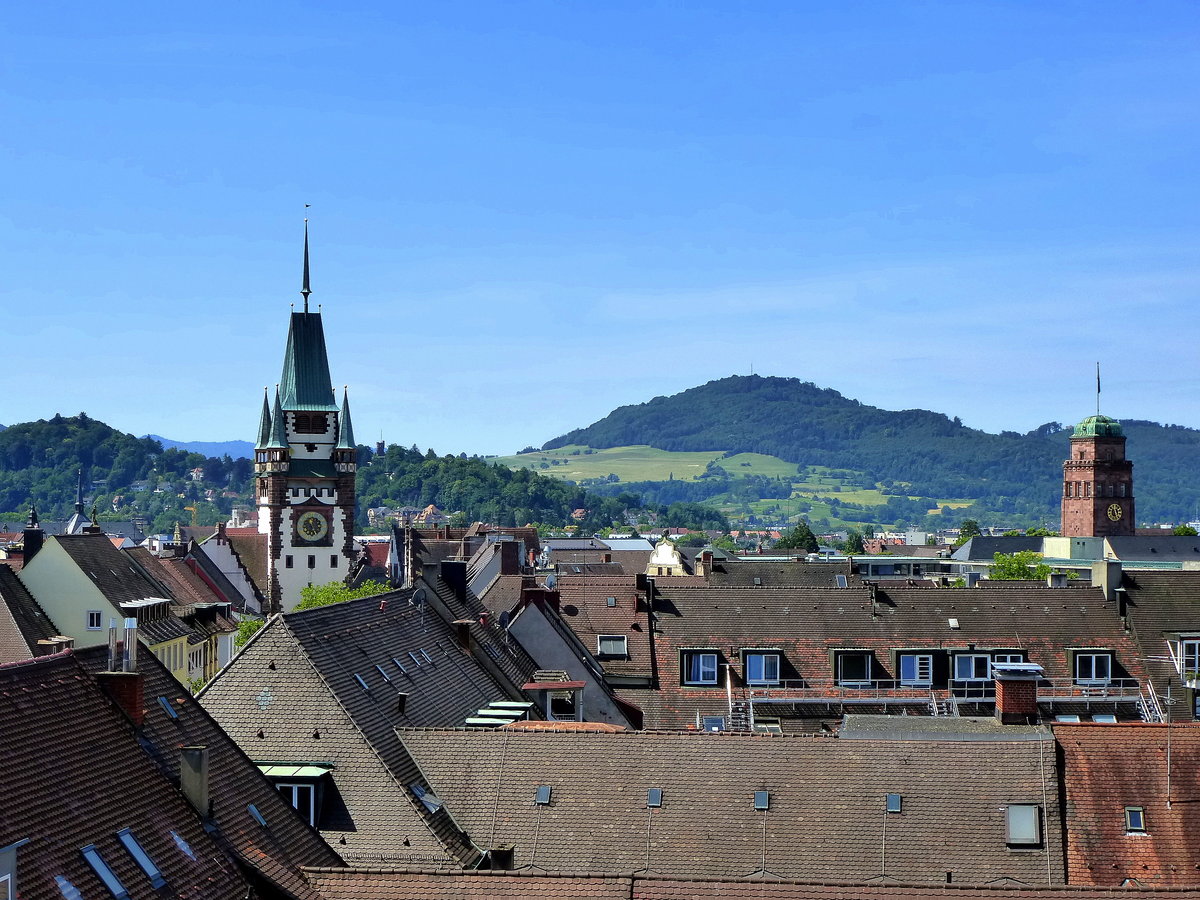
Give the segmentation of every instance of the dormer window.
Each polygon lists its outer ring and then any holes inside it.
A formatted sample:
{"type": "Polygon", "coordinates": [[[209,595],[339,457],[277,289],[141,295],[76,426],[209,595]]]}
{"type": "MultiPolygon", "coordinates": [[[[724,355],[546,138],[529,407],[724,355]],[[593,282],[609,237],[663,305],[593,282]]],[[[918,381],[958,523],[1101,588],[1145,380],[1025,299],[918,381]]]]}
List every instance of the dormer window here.
{"type": "Polygon", "coordinates": [[[1111,681],[1112,656],[1109,651],[1100,652],[1076,652],[1074,663],[1074,679],[1076,684],[1082,686],[1107,686],[1111,681]]]}
{"type": "Polygon", "coordinates": [[[1180,673],[1185,679],[1192,680],[1200,679],[1200,638],[1193,637],[1180,640],[1178,646],[1180,673]]]}
{"type": "Polygon", "coordinates": [[[623,635],[597,635],[597,657],[602,658],[624,658],[628,656],[627,645],[627,637],[623,635]]]}
{"type": "Polygon", "coordinates": [[[718,680],[718,657],[716,651],[706,650],[683,651],[681,660],[682,678],[684,685],[716,685],[718,680]]]}
{"type": "Polygon", "coordinates": [[[777,685],[780,681],[780,654],[772,652],[754,651],[746,651],[744,655],[745,675],[745,680],[748,685],[777,685]]]}

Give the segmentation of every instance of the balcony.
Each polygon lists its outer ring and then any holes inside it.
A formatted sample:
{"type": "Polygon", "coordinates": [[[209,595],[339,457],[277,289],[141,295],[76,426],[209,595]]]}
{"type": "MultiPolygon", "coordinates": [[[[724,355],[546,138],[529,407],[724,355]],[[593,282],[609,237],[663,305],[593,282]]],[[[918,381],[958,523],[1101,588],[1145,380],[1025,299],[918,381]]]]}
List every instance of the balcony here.
{"type": "Polygon", "coordinates": [[[745,689],[745,698],[754,703],[801,703],[862,704],[929,704],[931,692],[930,685],[905,684],[893,679],[874,679],[842,683],[831,680],[823,681],[799,679],[781,681],[777,684],[752,686],[745,689]]]}

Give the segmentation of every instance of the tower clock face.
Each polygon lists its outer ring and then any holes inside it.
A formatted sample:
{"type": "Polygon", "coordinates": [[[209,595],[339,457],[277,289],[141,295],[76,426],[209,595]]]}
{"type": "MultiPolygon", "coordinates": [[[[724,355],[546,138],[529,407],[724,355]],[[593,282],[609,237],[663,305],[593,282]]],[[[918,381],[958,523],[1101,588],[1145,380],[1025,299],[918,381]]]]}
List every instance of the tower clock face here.
{"type": "Polygon", "coordinates": [[[329,528],[328,520],[319,513],[310,511],[302,514],[297,521],[297,534],[304,541],[318,541],[322,539],[328,534],[329,528]]]}
{"type": "Polygon", "coordinates": [[[1119,504],[1113,503],[1108,506],[1106,512],[1107,516],[1111,521],[1116,522],[1122,518],[1123,510],[1119,504]]]}

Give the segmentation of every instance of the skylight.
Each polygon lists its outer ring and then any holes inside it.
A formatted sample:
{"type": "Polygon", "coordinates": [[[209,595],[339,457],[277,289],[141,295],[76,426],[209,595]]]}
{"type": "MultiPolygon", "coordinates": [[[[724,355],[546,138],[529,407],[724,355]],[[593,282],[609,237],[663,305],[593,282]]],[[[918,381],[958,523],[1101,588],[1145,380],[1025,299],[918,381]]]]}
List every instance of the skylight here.
{"type": "Polygon", "coordinates": [[[381,666],[377,665],[375,667],[381,676],[386,682],[390,683],[391,679],[390,677],[381,666]]]}
{"type": "Polygon", "coordinates": [[[648,790],[647,799],[647,808],[657,808],[662,806],[663,794],[663,790],[659,788],[652,788],[648,790]]]}
{"type": "Polygon", "coordinates": [[[370,691],[369,687],[363,678],[355,672],[353,676],[360,686],[364,691],[370,691]]]}
{"type": "Polygon", "coordinates": [[[195,861],[196,857],[190,846],[186,840],[176,832],[172,830],[170,833],[178,849],[191,860],[195,861]]]}
{"type": "Polygon", "coordinates": [[[421,661],[413,652],[409,651],[409,655],[413,662],[418,668],[422,665],[421,661]]]}
{"type": "Polygon", "coordinates": [[[128,827],[117,832],[118,839],[146,875],[155,889],[162,887],[167,883],[158,867],[150,858],[128,827]]]}
{"type": "Polygon", "coordinates": [[[420,652],[426,661],[432,663],[432,659],[425,649],[421,648],[420,652]]]}
{"type": "Polygon", "coordinates": [[[171,720],[178,720],[178,714],[167,699],[167,698],[160,696],[156,699],[165,713],[171,720]]]}
{"type": "Polygon", "coordinates": [[[266,827],[267,823],[265,819],[258,809],[254,804],[248,804],[247,809],[252,818],[262,827],[266,827]]]}
{"type": "Polygon", "coordinates": [[[902,796],[897,793],[888,793],[886,796],[886,811],[889,813],[900,813],[902,810],[902,796]]]}
{"type": "Polygon", "coordinates": [[[769,809],[769,792],[765,790],[754,791],[754,809],[757,811],[765,811],[769,809]]]}
{"type": "Polygon", "coordinates": [[[128,900],[129,894],[115,874],[103,859],[94,845],[88,845],[80,849],[82,855],[105,886],[116,900],[128,900]]]}
{"type": "Polygon", "coordinates": [[[960,629],[960,624],[958,618],[954,617],[948,618],[949,629],[960,629]]]}
{"type": "Polygon", "coordinates": [[[616,597],[607,597],[606,602],[608,607],[616,607],[616,597]]]}
{"type": "Polygon", "coordinates": [[[538,805],[547,805],[551,802],[552,786],[548,785],[539,785],[536,790],[535,803],[538,805]]]}

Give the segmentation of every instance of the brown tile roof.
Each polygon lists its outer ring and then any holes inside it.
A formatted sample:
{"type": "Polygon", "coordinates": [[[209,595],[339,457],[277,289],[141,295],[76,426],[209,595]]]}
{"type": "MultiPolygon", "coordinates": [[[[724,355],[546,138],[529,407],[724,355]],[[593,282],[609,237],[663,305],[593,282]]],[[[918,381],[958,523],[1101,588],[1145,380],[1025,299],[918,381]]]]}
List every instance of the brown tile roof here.
{"type": "Polygon", "coordinates": [[[429,813],[408,788],[419,776],[409,756],[393,735],[398,725],[458,724],[494,699],[523,699],[519,692],[503,687],[475,657],[460,650],[454,629],[432,608],[409,604],[410,592],[395,592],[273,618],[201,694],[201,702],[254,759],[298,763],[326,760],[335,764],[331,777],[343,802],[322,822],[321,831],[345,859],[451,865],[451,853],[470,857],[473,851],[462,845],[444,813],[429,813]],[[398,712],[397,694],[406,693],[404,713],[398,712]]]}
{"type": "Polygon", "coordinates": [[[589,900],[626,900],[630,897],[631,879],[615,877],[505,871],[484,871],[429,873],[389,870],[312,870],[308,875],[326,900],[559,900],[563,898],[585,898],[589,900]]]}
{"type": "MultiPolygon", "coordinates": [[[[259,769],[207,712],[151,653],[139,656],[139,668],[144,678],[144,721],[137,735],[149,747],[148,759],[153,761],[166,779],[175,782],[179,777],[179,747],[184,746],[206,746],[209,751],[211,816],[223,845],[233,851],[243,866],[297,898],[317,898],[300,871],[301,866],[341,866],[341,859],[296,813],[259,769]],[[246,805],[253,803],[268,822],[266,830],[251,818],[246,805]],[[159,697],[174,711],[174,718],[168,715],[159,697]]],[[[107,664],[107,646],[78,650],[76,659],[91,673],[103,671],[107,664]]]]}
{"type": "Polygon", "coordinates": [[[1182,699],[1189,695],[1171,659],[1171,650],[1167,645],[1168,636],[1184,632],[1200,634],[1200,571],[1156,572],[1126,570],[1122,583],[1127,592],[1129,617],[1134,634],[1140,646],[1147,670],[1158,694],[1163,697],[1169,692],[1177,702],[1163,705],[1164,712],[1173,720],[1192,720],[1193,712],[1182,699]]]}
{"type": "Polygon", "coordinates": [[[1073,884],[1121,885],[1129,877],[1148,887],[1200,885],[1200,725],[1140,724],[1056,726],[1054,730],[1063,754],[1066,806],[1068,871],[1073,884]],[[1127,834],[1125,807],[1142,807],[1146,833],[1127,834]]]}
{"type": "Polygon", "coordinates": [[[233,859],[206,834],[199,817],[175,787],[149,762],[128,719],[113,705],[69,651],[0,668],[0,794],[4,799],[0,817],[0,847],[26,839],[30,842],[16,851],[21,897],[25,900],[61,900],[66,891],[55,878],[65,879],[86,898],[111,896],[80,851],[92,844],[133,898],[162,897],[118,839],[118,831],[128,828],[162,873],[172,897],[245,898],[248,888],[233,859]]]}
{"type": "Polygon", "coordinates": [[[688,649],[713,649],[734,673],[735,700],[744,688],[742,649],[773,649],[781,654],[781,678],[815,691],[835,691],[831,650],[854,648],[873,651],[873,678],[897,679],[892,650],[921,648],[940,653],[950,649],[1007,649],[1024,651],[1028,660],[1043,665],[1048,678],[1063,683],[1072,679],[1067,647],[1107,648],[1113,652],[1118,668],[1114,675],[1145,679],[1141,653],[1122,625],[1114,604],[1105,601],[1101,590],[1088,587],[1051,588],[1035,583],[1017,582],[987,590],[880,586],[873,610],[868,588],[719,587],[696,579],[656,579],[656,625],[654,637],[660,675],[658,689],[621,688],[617,694],[642,708],[648,728],[683,728],[695,724],[697,716],[728,714],[728,701],[723,681],[711,690],[681,684],[681,655],[688,649]],[[957,618],[960,628],[952,629],[948,619],[957,618]]]}
{"type": "Polygon", "coordinates": [[[648,615],[644,608],[640,608],[635,576],[608,577],[564,575],[558,579],[561,617],[593,654],[597,652],[599,635],[626,636],[627,658],[605,658],[599,660],[606,674],[650,677],[652,669],[648,615]],[[615,606],[608,606],[609,597],[614,600],[615,606]]]}
{"type": "Polygon", "coordinates": [[[708,580],[714,586],[728,587],[741,586],[754,586],[754,579],[759,578],[763,586],[788,586],[835,587],[837,574],[845,575],[851,585],[860,581],[849,561],[811,563],[797,560],[785,562],[752,559],[724,560],[716,559],[713,565],[713,571],[708,580]]]}
{"type": "Polygon", "coordinates": [[[503,612],[512,612],[521,602],[522,588],[526,580],[524,575],[499,575],[491,582],[479,599],[492,615],[498,615],[503,612]]]}
{"type": "Polygon", "coordinates": [[[479,847],[515,846],[514,865],[551,871],[626,874],[648,869],[658,875],[746,876],[763,870],[781,878],[864,880],[883,874],[910,883],[943,884],[949,871],[955,882],[982,883],[1010,877],[1028,885],[1063,882],[1063,865],[1056,757],[1052,740],[985,743],[860,741],[767,735],[438,730],[401,730],[398,735],[455,821],[479,847]],[[1039,851],[1014,853],[1005,844],[1005,806],[1011,802],[1044,804],[1045,844],[1039,851]],[[886,817],[883,798],[889,791],[903,795],[903,813],[886,817]],[[647,811],[647,790],[663,789],[663,807],[647,811]],[[553,787],[549,805],[534,803],[539,784],[553,787]],[[769,811],[754,810],[753,794],[769,791],[769,811]]]}
{"type": "Polygon", "coordinates": [[[0,663],[12,662],[37,655],[38,640],[54,638],[59,633],[55,626],[11,569],[0,565],[0,663]]]}
{"type": "Polygon", "coordinates": [[[267,572],[269,555],[268,542],[268,535],[259,533],[252,529],[226,529],[229,545],[240,561],[248,576],[262,597],[269,596],[267,572]]]}

